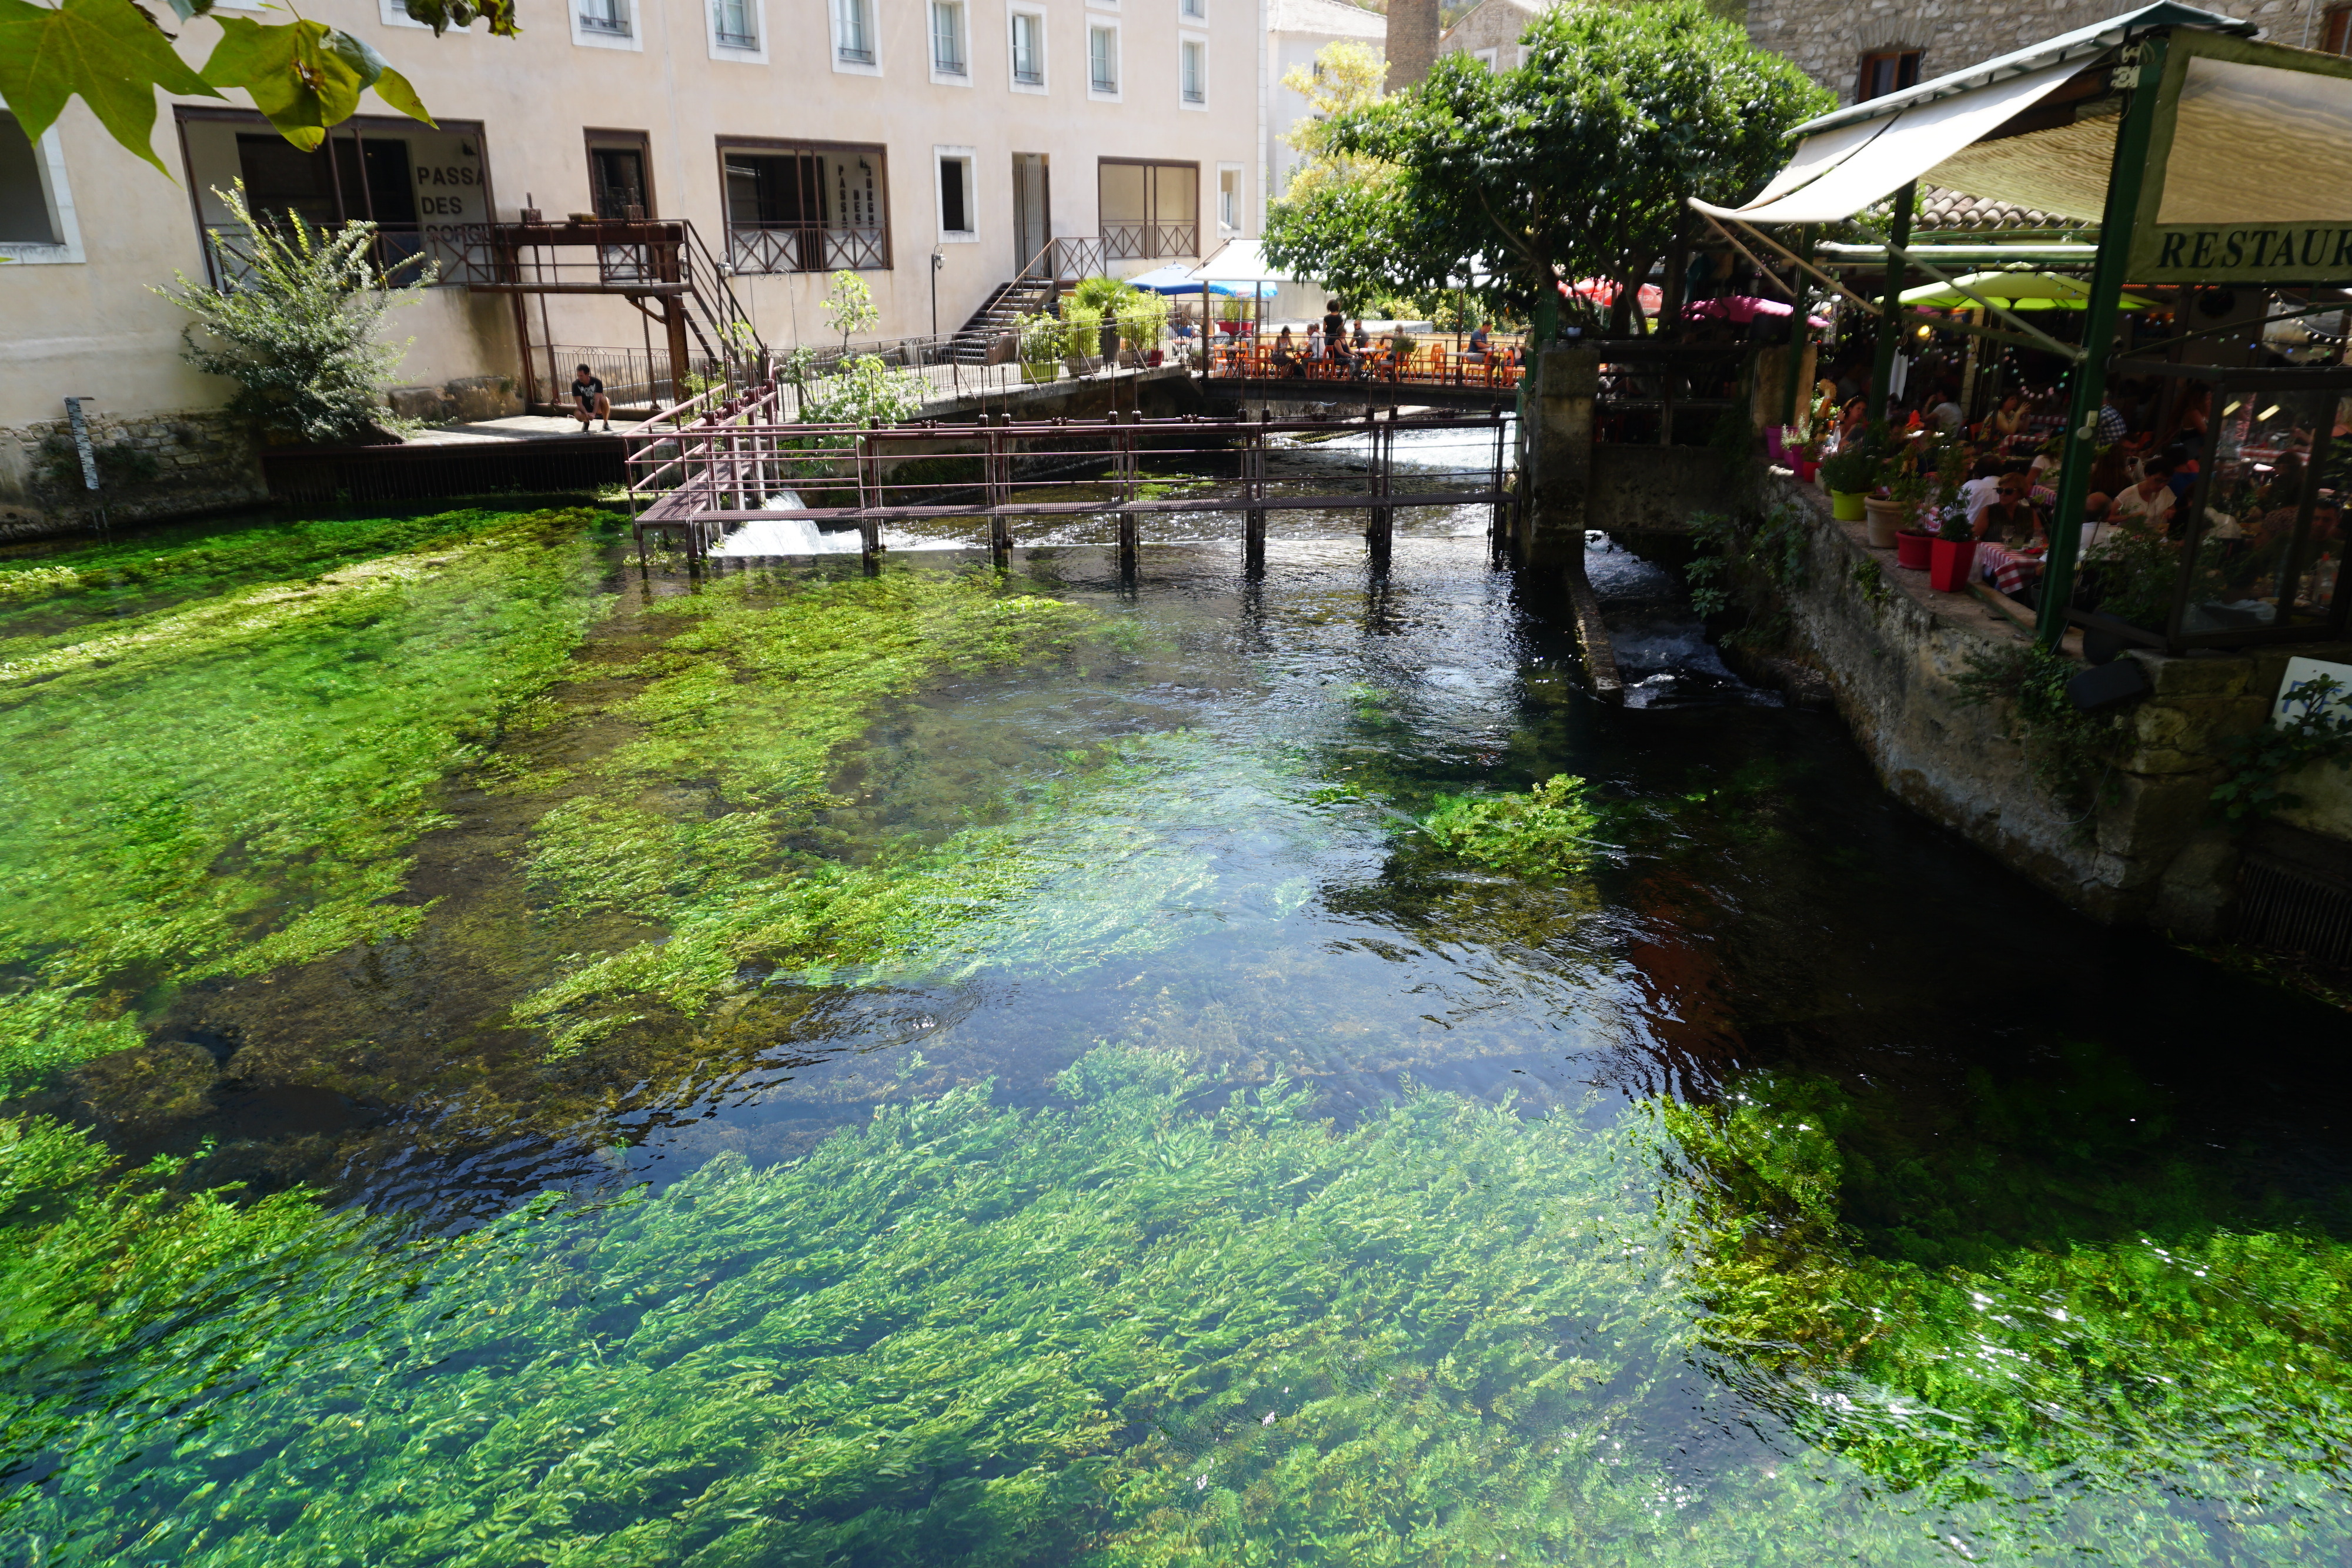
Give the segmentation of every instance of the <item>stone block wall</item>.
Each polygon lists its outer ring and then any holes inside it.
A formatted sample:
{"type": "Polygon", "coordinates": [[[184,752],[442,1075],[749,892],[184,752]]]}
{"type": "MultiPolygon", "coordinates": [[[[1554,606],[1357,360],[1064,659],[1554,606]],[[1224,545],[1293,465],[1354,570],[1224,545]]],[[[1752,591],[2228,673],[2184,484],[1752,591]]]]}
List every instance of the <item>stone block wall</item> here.
{"type": "MultiPolygon", "coordinates": [[[[2020,0],[2016,4],[1990,5],[1949,0],[1748,0],[1747,24],[1751,42],[1791,59],[1845,104],[1853,100],[1863,54],[1887,50],[1921,49],[1920,79],[1927,80],[2106,18],[2128,7],[2113,0],[2020,0]]],[[[2248,0],[2243,4],[2212,8],[2262,26],[2265,40],[2298,47],[2316,47],[2323,0],[2248,0]]]]}
{"type": "MultiPolygon", "coordinates": [[[[1964,703],[1954,678],[1969,670],[1969,654],[2024,641],[2026,636],[1977,599],[1929,591],[1923,573],[1900,571],[1888,551],[1868,549],[1860,526],[1835,523],[1821,491],[1780,476],[1766,482],[1766,502],[1801,507],[1811,523],[1804,579],[1783,597],[1800,641],[1832,685],[1838,706],[1888,789],[1923,814],[1949,826],[2071,904],[2104,921],[2152,925],[2200,940],[2225,931],[2242,845],[2214,816],[2210,802],[2229,740],[2264,723],[2292,653],[2342,660],[2348,651],[2320,645],[2175,656],[2134,650],[2149,688],[2127,711],[2129,743],[2113,768],[2110,794],[2086,816],[2061,808],[2032,778],[2027,751],[2010,733],[2006,713],[1964,703]]],[[[2336,842],[2352,823],[2327,811],[2328,798],[2315,790],[2309,808],[2290,820],[2336,842]]]]}
{"type": "Polygon", "coordinates": [[[95,494],[86,489],[68,423],[62,414],[56,420],[0,430],[0,541],[67,533],[90,527],[101,503],[112,523],[132,522],[257,503],[266,495],[252,442],[230,419],[214,411],[118,417],[97,410],[87,416],[103,488],[95,494]]]}

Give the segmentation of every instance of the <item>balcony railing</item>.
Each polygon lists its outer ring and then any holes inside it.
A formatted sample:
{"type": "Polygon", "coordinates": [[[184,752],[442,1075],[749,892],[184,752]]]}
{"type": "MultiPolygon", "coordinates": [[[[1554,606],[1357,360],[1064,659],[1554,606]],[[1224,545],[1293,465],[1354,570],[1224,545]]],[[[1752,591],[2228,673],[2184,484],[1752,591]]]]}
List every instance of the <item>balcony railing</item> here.
{"type": "Polygon", "coordinates": [[[1116,76],[1099,68],[1092,73],[1090,79],[1091,89],[1096,92],[1107,94],[1116,94],[1119,89],[1116,76]]]}
{"type": "Polygon", "coordinates": [[[604,15],[583,11],[578,15],[578,24],[582,31],[616,37],[629,37],[632,32],[631,22],[625,15],[604,15]]]}
{"type": "MultiPolygon", "coordinates": [[[[493,267],[488,225],[465,224],[446,225],[380,225],[371,243],[371,260],[397,287],[460,285],[488,277],[493,267]]],[[[252,271],[250,230],[241,225],[215,225],[205,227],[206,269],[213,286],[226,287],[241,280],[252,271]]]]}
{"type": "Polygon", "coordinates": [[[871,47],[845,42],[836,47],[836,57],[841,62],[871,66],[875,60],[875,52],[871,47]]]}
{"type": "Polygon", "coordinates": [[[960,54],[935,52],[933,68],[939,74],[961,77],[966,75],[966,63],[960,54]]]}
{"type": "Polygon", "coordinates": [[[1107,222],[1101,225],[1101,238],[1105,256],[1109,261],[1198,256],[1198,226],[1196,223],[1107,222]]]}
{"type": "Polygon", "coordinates": [[[817,225],[733,223],[730,226],[730,262],[739,273],[765,274],[886,269],[889,266],[887,234],[883,227],[837,227],[817,225]]]}
{"type": "Polygon", "coordinates": [[[1034,61],[1023,63],[1017,57],[1013,71],[1013,80],[1020,85],[1032,86],[1043,86],[1044,77],[1042,67],[1034,61]]]}
{"type": "Polygon", "coordinates": [[[714,28],[716,42],[719,47],[755,51],[760,46],[756,33],[730,31],[723,26],[714,28]]]}

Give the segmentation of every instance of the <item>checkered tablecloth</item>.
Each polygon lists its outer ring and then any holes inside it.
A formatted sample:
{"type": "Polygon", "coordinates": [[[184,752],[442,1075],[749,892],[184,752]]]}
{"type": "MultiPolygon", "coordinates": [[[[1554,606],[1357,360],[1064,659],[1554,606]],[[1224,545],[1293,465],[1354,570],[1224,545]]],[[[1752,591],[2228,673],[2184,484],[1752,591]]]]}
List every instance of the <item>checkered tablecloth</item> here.
{"type": "Polygon", "coordinates": [[[2004,594],[2014,596],[2035,577],[2040,566],[2040,558],[2014,553],[2000,544],[1979,542],[1973,566],[1975,574],[1990,581],[2004,594]]]}

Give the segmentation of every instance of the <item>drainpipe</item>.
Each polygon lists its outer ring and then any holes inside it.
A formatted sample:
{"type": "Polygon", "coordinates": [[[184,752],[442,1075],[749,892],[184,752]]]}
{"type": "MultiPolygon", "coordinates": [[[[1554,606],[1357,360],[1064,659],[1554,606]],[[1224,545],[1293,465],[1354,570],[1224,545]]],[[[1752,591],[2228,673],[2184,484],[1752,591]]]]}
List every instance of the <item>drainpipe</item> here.
{"type": "MultiPolygon", "coordinates": [[[[1273,153],[1270,135],[1272,40],[1270,29],[1270,0],[1257,0],[1257,37],[1256,128],[1260,178],[1253,204],[1255,210],[1252,236],[1263,238],[1265,213],[1273,178],[1273,153]]],[[[1204,316],[1207,293],[1203,290],[1204,316]]]]}

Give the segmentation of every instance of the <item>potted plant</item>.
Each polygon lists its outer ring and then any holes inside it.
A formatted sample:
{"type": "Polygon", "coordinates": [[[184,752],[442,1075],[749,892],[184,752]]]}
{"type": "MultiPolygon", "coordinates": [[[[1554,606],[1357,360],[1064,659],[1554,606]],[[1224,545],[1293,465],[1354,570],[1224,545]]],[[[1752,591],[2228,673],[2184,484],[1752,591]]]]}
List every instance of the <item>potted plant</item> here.
{"type": "Polygon", "coordinates": [[[1040,314],[1022,317],[1019,333],[1019,355],[1024,382],[1034,384],[1057,381],[1061,371],[1060,362],[1066,343],[1065,323],[1051,315],[1040,314]]]}
{"type": "Polygon", "coordinates": [[[1920,455],[1915,450],[1901,450],[1883,460],[1879,474],[1879,492],[1865,498],[1869,546],[1877,549],[1896,549],[1898,532],[1908,525],[1926,498],[1930,482],[1920,467],[1920,455]]]}
{"type": "Polygon", "coordinates": [[[1819,479],[1831,496],[1834,518],[1850,523],[1865,519],[1865,497],[1875,482],[1881,460],[1865,441],[1854,439],[1820,463],[1819,479]]]}
{"type": "Polygon", "coordinates": [[[1129,356],[1155,365],[1160,361],[1160,343],[1170,319],[1171,307],[1167,298],[1155,292],[1129,287],[1118,296],[1115,303],[1119,338],[1129,356]]]}
{"type": "Polygon", "coordinates": [[[1948,513],[1945,528],[1932,541],[1930,547],[1929,583],[1932,589],[1943,592],[1958,592],[1964,591],[1969,579],[1977,548],[1976,540],[1968,535],[1964,516],[1955,528],[1948,513]]]}
{"type": "Polygon", "coordinates": [[[1930,454],[1922,452],[1919,466],[1923,473],[1933,470],[1932,498],[1896,535],[1899,567],[1921,570],[1930,570],[1932,557],[1929,547],[1935,537],[1968,528],[1958,486],[1966,477],[1970,450],[1959,442],[1949,442],[1930,454]],[[1932,513],[1935,533],[1927,528],[1932,513]]]}
{"type": "Polygon", "coordinates": [[[1822,464],[1824,441],[1821,435],[1813,433],[1810,422],[1785,427],[1782,436],[1784,451],[1799,483],[1812,483],[1822,464]]]}
{"type": "Polygon", "coordinates": [[[1104,325],[1102,313],[1097,308],[1079,303],[1075,299],[1064,303],[1062,319],[1064,333],[1064,363],[1073,376],[1083,376],[1098,368],[1101,362],[1099,356],[1087,350],[1101,347],[1104,325]]]}

